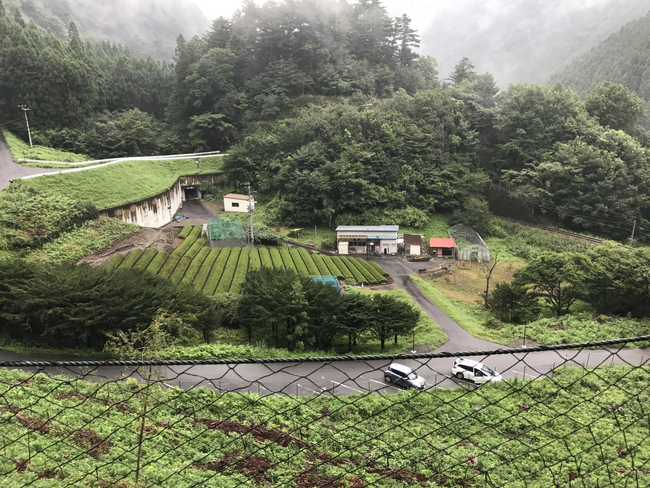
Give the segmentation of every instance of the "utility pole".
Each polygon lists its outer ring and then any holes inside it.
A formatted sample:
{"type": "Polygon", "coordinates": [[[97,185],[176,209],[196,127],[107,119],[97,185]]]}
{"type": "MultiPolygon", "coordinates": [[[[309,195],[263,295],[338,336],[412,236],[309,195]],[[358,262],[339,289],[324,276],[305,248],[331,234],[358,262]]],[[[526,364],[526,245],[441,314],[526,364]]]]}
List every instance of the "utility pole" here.
{"type": "Polygon", "coordinates": [[[633,225],[632,234],[630,239],[629,250],[632,251],[633,242],[635,231],[636,224],[636,220],[635,218],[633,225]]]}
{"type": "Polygon", "coordinates": [[[24,112],[28,134],[30,146],[30,148],[33,148],[32,140],[31,135],[28,119],[27,111],[31,110],[25,105],[19,105],[18,107],[22,109],[24,112]]]}
{"type": "Polygon", "coordinates": [[[173,244],[174,239],[173,222],[172,209],[171,211],[172,207],[170,204],[167,208],[168,208],[170,215],[170,227],[171,241],[173,244]]]}
{"type": "Polygon", "coordinates": [[[252,202],[252,195],[250,182],[245,182],[244,185],[246,185],[248,190],[248,195],[249,199],[248,201],[249,223],[249,233],[250,239],[249,246],[251,249],[254,245],[253,217],[253,213],[254,209],[252,202]]]}
{"type": "Polygon", "coordinates": [[[12,180],[9,180],[9,181],[11,185],[13,197],[15,207],[17,207],[17,205],[14,186],[13,184],[14,182],[13,178],[12,180]]]}

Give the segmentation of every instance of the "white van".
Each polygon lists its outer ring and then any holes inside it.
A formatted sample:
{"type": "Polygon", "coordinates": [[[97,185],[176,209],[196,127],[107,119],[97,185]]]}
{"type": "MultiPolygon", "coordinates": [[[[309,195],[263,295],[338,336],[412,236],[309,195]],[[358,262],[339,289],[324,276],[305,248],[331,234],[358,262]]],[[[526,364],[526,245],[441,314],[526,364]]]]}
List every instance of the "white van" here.
{"type": "Polygon", "coordinates": [[[473,360],[459,358],[455,360],[452,369],[452,375],[459,379],[463,379],[480,384],[489,382],[502,381],[502,376],[495,371],[481,363],[473,360]]]}

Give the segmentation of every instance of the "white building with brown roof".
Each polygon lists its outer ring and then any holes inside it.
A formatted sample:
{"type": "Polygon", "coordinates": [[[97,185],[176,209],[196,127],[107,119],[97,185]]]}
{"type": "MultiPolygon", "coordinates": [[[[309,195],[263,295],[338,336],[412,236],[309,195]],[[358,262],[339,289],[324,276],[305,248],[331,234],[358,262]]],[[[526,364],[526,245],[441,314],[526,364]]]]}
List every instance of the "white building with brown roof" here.
{"type": "MultiPolygon", "coordinates": [[[[247,213],[249,210],[249,195],[231,194],[224,195],[224,212],[230,212],[247,213]]],[[[250,202],[253,210],[254,210],[255,204],[254,197],[252,197],[250,202]]]]}

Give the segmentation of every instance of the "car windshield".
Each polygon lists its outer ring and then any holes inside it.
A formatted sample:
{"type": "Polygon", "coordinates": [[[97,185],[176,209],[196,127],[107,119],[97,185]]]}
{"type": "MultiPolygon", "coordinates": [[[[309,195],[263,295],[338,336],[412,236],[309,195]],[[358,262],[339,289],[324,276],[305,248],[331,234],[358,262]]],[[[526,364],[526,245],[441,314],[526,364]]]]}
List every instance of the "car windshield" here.
{"type": "Polygon", "coordinates": [[[412,372],[408,375],[408,379],[413,380],[414,380],[418,378],[418,374],[414,372],[412,372]]]}
{"type": "Polygon", "coordinates": [[[489,375],[494,376],[496,375],[496,372],[490,368],[484,365],[483,364],[482,371],[489,375]]]}

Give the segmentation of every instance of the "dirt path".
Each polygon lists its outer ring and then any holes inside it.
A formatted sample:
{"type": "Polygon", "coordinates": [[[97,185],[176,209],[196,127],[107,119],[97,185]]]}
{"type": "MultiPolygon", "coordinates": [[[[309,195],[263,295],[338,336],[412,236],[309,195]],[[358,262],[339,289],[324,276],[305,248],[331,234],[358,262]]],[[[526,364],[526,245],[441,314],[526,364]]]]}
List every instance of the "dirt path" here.
{"type": "Polygon", "coordinates": [[[117,253],[128,253],[135,249],[145,249],[153,247],[159,250],[172,251],[173,247],[170,243],[170,237],[169,230],[143,227],[139,232],[115,243],[112,247],[97,254],[87,256],[81,259],[78,263],[89,263],[95,266],[103,266],[110,257],[117,253]]]}

